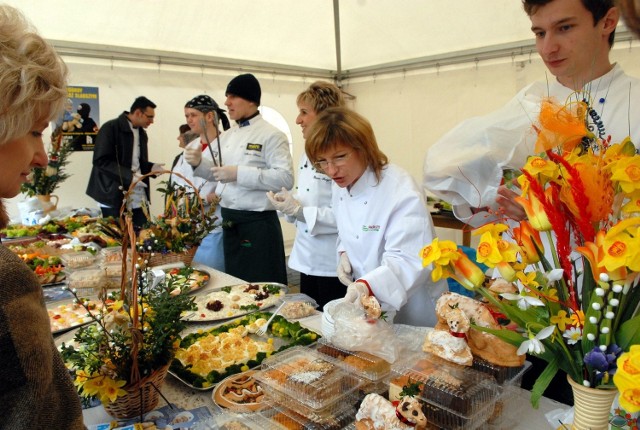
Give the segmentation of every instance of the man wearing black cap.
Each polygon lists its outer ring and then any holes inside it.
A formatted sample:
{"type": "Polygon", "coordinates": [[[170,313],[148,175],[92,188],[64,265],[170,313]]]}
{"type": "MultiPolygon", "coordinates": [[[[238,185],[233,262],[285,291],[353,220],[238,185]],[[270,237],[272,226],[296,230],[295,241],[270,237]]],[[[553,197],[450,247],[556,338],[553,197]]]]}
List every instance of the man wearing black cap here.
{"type": "Polygon", "coordinates": [[[222,134],[220,140],[221,146],[220,161],[216,165],[209,159],[202,157],[202,151],[196,148],[185,150],[185,160],[194,167],[194,175],[219,181],[216,192],[219,197],[223,222],[223,242],[226,273],[251,282],[261,281],[287,283],[284,247],[281,226],[276,212],[266,196],[266,191],[279,191],[283,187],[291,189],[293,185],[293,170],[289,144],[285,135],[262,118],[258,109],[260,104],[261,90],[258,80],[252,74],[243,74],[232,79],[227,86],[225,104],[230,118],[238,124],[222,134]]]}

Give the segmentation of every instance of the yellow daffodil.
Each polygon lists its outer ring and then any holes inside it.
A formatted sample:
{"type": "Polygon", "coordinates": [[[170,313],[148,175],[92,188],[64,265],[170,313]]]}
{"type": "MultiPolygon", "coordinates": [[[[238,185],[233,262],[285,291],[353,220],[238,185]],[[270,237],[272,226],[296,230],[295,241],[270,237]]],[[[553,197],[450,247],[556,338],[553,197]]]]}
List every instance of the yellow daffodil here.
{"type": "Polygon", "coordinates": [[[632,213],[636,213],[640,212],[640,191],[636,191],[627,196],[629,200],[622,208],[621,211],[627,214],[632,213]]]}
{"type": "Polygon", "coordinates": [[[631,218],[619,222],[606,233],[603,242],[603,257],[599,263],[599,267],[605,267],[607,271],[614,272],[626,267],[634,271],[640,271],[640,239],[637,233],[640,222],[640,218],[631,218]]]}
{"type": "Polygon", "coordinates": [[[84,394],[89,397],[95,396],[103,390],[105,385],[105,378],[107,377],[97,374],[91,374],[82,386],[84,394]]]}
{"type": "Polygon", "coordinates": [[[628,353],[624,353],[617,359],[617,370],[613,378],[613,380],[620,393],[619,401],[621,407],[628,412],[633,413],[640,411],[640,345],[632,345],[628,353]]]}
{"type": "Polygon", "coordinates": [[[525,274],[524,272],[520,271],[516,274],[516,276],[521,283],[531,289],[531,288],[535,288],[539,286],[539,284],[536,280],[536,272],[534,271],[529,272],[525,274]]]}
{"type": "Polygon", "coordinates": [[[423,268],[432,264],[433,264],[433,269],[431,275],[434,282],[449,276],[443,267],[449,265],[451,261],[456,259],[459,255],[457,252],[457,246],[455,242],[446,240],[441,241],[436,237],[432,242],[432,243],[422,248],[420,255],[422,259],[423,268]]]}
{"type": "Polygon", "coordinates": [[[104,404],[111,402],[114,402],[117,398],[126,394],[126,391],[121,388],[127,383],[123,380],[116,381],[110,378],[106,377],[104,379],[104,383],[101,390],[98,392],[98,396],[101,402],[104,404]]]}
{"type": "Polygon", "coordinates": [[[635,156],[622,158],[612,165],[612,180],[617,182],[618,184],[625,193],[630,194],[635,191],[640,190],[640,156],[635,156]]]}
{"type": "Polygon", "coordinates": [[[523,169],[538,179],[541,184],[546,184],[548,181],[553,180],[558,177],[559,173],[558,165],[552,161],[538,156],[531,156],[527,161],[523,169]]]}

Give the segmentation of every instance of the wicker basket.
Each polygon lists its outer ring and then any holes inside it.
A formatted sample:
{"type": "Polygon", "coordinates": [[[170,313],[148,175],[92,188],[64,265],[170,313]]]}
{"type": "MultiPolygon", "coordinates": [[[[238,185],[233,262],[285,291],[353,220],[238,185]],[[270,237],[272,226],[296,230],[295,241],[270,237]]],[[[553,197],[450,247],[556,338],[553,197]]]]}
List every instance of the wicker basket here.
{"type": "Polygon", "coordinates": [[[179,253],[174,252],[162,253],[156,252],[152,255],[149,253],[141,253],[139,254],[142,259],[148,261],[148,267],[152,267],[181,262],[186,266],[190,265],[197,251],[198,247],[194,247],[179,253]]]}
{"type": "Polygon", "coordinates": [[[112,416],[119,419],[127,419],[142,415],[152,410],[157,406],[159,399],[159,391],[163,386],[169,367],[169,363],[161,368],[157,369],[150,375],[142,379],[136,384],[123,387],[126,392],[124,396],[118,397],[115,402],[109,403],[104,405],[105,410],[112,416]]]}

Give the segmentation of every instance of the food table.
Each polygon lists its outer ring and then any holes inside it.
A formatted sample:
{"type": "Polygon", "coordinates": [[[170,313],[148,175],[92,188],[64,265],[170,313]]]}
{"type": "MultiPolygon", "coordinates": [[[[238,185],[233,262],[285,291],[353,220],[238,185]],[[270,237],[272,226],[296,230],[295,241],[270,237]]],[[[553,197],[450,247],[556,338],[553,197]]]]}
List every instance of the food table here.
{"type": "MultiPolygon", "coordinates": [[[[567,406],[542,397],[539,410],[534,410],[529,403],[529,391],[517,389],[513,392],[518,396],[518,406],[510,411],[519,424],[509,428],[520,429],[537,429],[554,428],[549,425],[544,414],[555,409],[566,409],[567,406]]],[[[189,387],[182,382],[168,374],[162,389],[163,396],[172,404],[188,410],[204,406],[213,412],[219,410],[212,400],[212,390],[200,390],[189,387]]],[[[242,280],[202,265],[193,266],[206,271],[212,276],[207,286],[193,293],[196,297],[227,286],[247,283],[242,280]]],[[[83,411],[86,425],[105,423],[114,420],[106,412],[102,406],[97,406],[83,411]]],[[[318,313],[309,317],[299,320],[301,325],[321,334],[321,314],[318,313]]],[[[187,330],[191,332],[212,327],[221,322],[190,322],[187,330]]],[[[71,334],[67,333],[55,338],[58,343],[63,339],[68,340],[71,334]]],[[[158,407],[166,406],[162,399],[158,407]]]]}

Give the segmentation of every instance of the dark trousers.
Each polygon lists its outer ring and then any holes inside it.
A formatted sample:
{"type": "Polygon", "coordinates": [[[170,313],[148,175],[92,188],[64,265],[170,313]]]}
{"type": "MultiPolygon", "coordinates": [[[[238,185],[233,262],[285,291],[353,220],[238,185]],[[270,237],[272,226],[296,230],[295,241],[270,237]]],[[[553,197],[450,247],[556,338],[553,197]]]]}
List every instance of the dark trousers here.
{"type": "MultiPolygon", "coordinates": [[[[137,208],[132,210],[132,221],[135,228],[139,230],[148,222],[147,218],[141,208],[137,208]]],[[[101,207],[102,215],[104,217],[112,217],[117,220],[120,216],[120,208],[108,207],[101,207]]]]}
{"type": "Polygon", "coordinates": [[[325,304],[330,301],[344,297],[347,288],[341,283],[337,277],[326,277],[310,275],[300,273],[300,291],[314,299],[318,304],[318,309],[321,310],[325,304]]]}
{"type": "Polygon", "coordinates": [[[221,212],[223,223],[223,244],[226,273],[249,282],[273,282],[287,284],[287,277],[283,239],[281,227],[276,211],[255,212],[229,209],[222,207],[221,212]]]}

